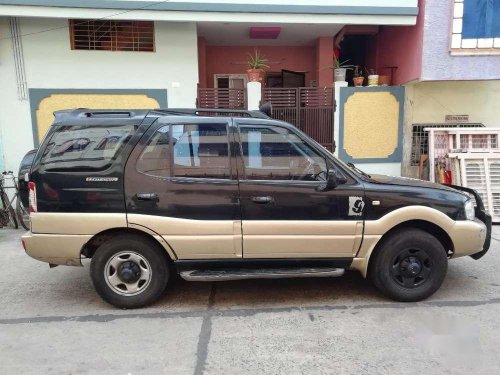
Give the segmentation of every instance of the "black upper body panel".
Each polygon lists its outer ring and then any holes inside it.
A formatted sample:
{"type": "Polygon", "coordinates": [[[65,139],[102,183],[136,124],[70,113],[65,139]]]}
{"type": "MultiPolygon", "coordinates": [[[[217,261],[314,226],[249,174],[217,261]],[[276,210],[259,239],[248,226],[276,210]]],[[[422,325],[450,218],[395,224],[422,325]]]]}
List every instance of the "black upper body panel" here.
{"type": "Polygon", "coordinates": [[[31,171],[30,180],[36,183],[38,211],[47,212],[125,212],[129,210],[140,214],[173,215],[180,217],[213,220],[236,220],[240,218],[239,201],[242,206],[240,211],[250,220],[375,220],[398,208],[415,205],[426,206],[439,210],[454,220],[464,219],[464,203],[468,198],[466,194],[452,188],[423,181],[375,175],[370,177],[362,175],[336,159],[329,152],[292,125],[260,116],[245,119],[204,117],[197,114],[195,110],[172,110],[163,111],[132,110],[128,111],[100,110],[80,110],[59,112],[36,156],[31,171]],[[153,178],[135,173],[135,164],[151,133],[167,123],[205,124],[226,121],[229,140],[230,169],[227,177],[221,180],[208,178],[188,179],[171,175],[166,179],[153,178]],[[320,183],[299,181],[280,184],[276,181],[261,182],[245,177],[241,164],[241,145],[238,135],[239,126],[254,125],[264,126],[275,126],[289,129],[325,159],[330,168],[338,171],[347,179],[347,183],[329,191],[320,190],[320,183]],[[102,145],[84,137],[74,140],[70,138],[55,145],[50,143],[57,132],[76,127],[89,127],[98,130],[128,126],[133,129],[127,137],[121,139],[123,145],[112,158],[109,165],[99,164],[104,154],[98,155],[88,163],[98,167],[85,169],[80,166],[72,167],[71,161],[60,164],[57,158],[59,148],[67,153],[69,147],[73,147],[77,153],[92,143],[92,150],[110,150],[113,146],[102,145]],[[164,190],[151,193],[163,193],[165,199],[174,199],[176,205],[158,206],[153,202],[139,202],[134,198],[137,194],[149,193],[151,188],[164,190]],[[348,215],[348,203],[353,197],[365,200],[363,215],[357,216],[348,215]],[[270,196],[274,193],[279,201],[265,209],[248,202],[256,197],[270,196]],[[125,167],[134,181],[125,195],[126,178],[125,167]],[[50,151],[54,157],[50,164],[43,159],[50,151]],[[372,206],[371,201],[381,201],[380,206],[372,206]],[[156,208],[150,211],[149,206],[156,208]]]}

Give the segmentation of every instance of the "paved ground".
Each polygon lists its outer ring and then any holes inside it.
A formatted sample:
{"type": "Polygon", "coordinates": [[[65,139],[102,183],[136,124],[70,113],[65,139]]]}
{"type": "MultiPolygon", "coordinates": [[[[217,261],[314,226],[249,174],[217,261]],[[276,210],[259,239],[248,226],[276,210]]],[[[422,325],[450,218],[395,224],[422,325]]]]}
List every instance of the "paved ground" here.
{"type": "Polygon", "coordinates": [[[20,231],[0,229],[0,248],[4,261],[0,271],[0,374],[84,374],[88,373],[131,374],[269,374],[273,373],[342,374],[420,374],[424,373],[477,374],[500,374],[500,227],[495,227],[492,251],[479,262],[468,258],[451,261],[445,285],[430,300],[414,304],[399,304],[383,299],[369,283],[353,272],[340,279],[310,279],[208,283],[191,283],[175,280],[160,302],[153,307],[134,311],[118,310],[104,303],[94,291],[88,273],[88,264],[83,268],[58,267],[53,269],[26,256],[19,243],[20,231]]]}

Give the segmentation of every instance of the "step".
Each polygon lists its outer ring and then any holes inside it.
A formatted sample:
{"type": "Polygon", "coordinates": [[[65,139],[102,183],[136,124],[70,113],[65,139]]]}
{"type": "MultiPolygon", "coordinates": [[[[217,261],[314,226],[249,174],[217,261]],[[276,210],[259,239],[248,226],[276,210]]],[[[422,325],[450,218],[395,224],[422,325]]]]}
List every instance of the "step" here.
{"type": "Polygon", "coordinates": [[[345,271],[343,268],[319,267],[313,268],[272,268],[250,269],[223,269],[201,270],[187,270],[179,273],[182,278],[188,281],[221,281],[234,280],[257,279],[299,278],[314,277],[339,277],[343,275],[345,271]]]}

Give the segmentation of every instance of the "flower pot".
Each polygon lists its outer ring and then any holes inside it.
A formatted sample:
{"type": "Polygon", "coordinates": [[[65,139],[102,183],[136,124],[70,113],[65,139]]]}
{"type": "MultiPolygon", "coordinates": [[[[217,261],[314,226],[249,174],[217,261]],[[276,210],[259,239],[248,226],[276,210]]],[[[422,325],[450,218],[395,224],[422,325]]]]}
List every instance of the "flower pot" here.
{"type": "Polygon", "coordinates": [[[337,82],[345,81],[346,73],[347,69],[345,68],[336,68],[338,69],[334,69],[334,81],[337,82]]]}
{"type": "Polygon", "coordinates": [[[379,82],[379,75],[369,75],[368,78],[368,86],[378,86],[379,82]]]}
{"type": "Polygon", "coordinates": [[[359,87],[363,86],[364,81],[364,77],[362,76],[358,76],[360,77],[353,77],[353,82],[355,87],[359,87]]]}
{"type": "Polygon", "coordinates": [[[248,69],[247,72],[248,78],[250,82],[262,82],[263,78],[263,70],[261,69],[248,69]]]}
{"type": "Polygon", "coordinates": [[[380,75],[379,78],[379,85],[382,86],[389,86],[391,83],[391,77],[388,75],[380,75]]]}

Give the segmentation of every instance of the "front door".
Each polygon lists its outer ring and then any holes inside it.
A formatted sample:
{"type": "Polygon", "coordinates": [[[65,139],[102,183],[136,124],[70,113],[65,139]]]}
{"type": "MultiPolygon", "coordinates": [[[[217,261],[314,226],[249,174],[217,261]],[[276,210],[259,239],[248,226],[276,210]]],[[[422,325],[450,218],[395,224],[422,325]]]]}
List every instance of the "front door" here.
{"type": "Polygon", "coordinates": [[[363,212],[359,208],[359,201],[363,201],[364,195],[363,187],[339,168],[300,133],[291,128],[245,120],[237,120],[241,156],[239,164],[240,196],[242,211],[243,253],[244,258],[311,258],[352,257],[358,250],[362,236],[363,212]],[[333,168],[347,179],[347,183],[328,191],[323,191],[328,170],[333,168]]]}
{"type": "Polygon", "coordinates": [[[125,187],[128,225],[144,227],[162,236],[176,254],[179,259],[232,258],[241,256],[241,223],[238,199],[238,184],[236,176],[236,168],[231,165],[229,135],[231,131],[230,119],[219,118],[190,121],[177,117],[171,120],[167,118],[158,120],[158,124],[152,126],[132,153],[127,164],[125,174],[125,187]]]}

